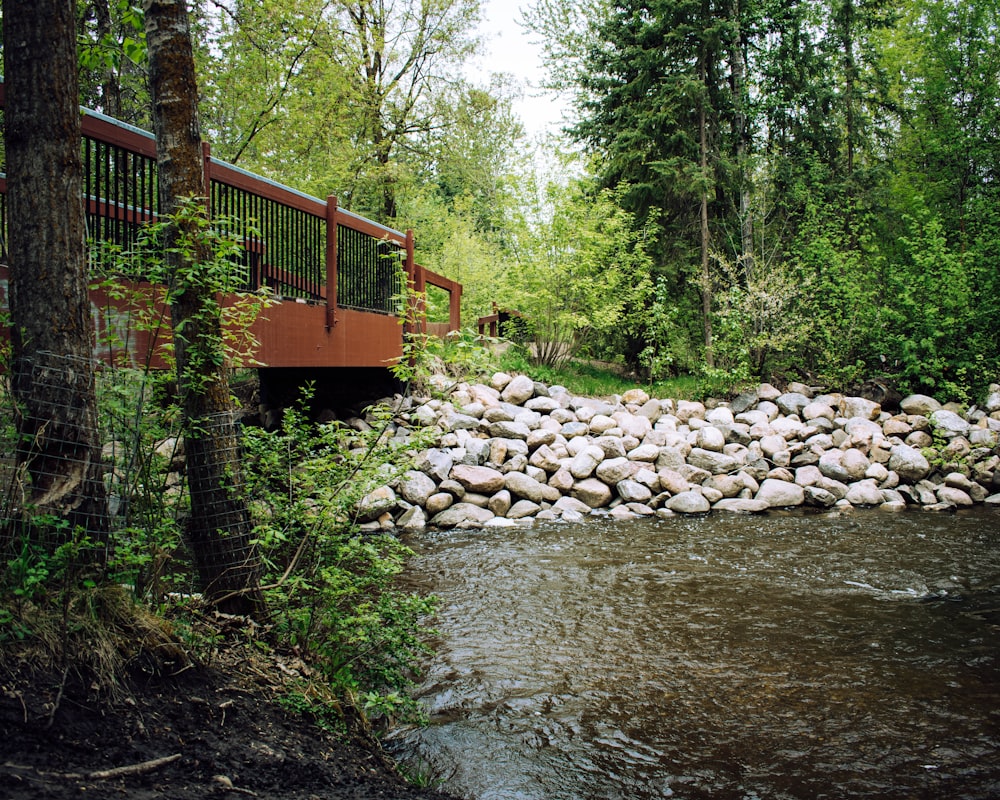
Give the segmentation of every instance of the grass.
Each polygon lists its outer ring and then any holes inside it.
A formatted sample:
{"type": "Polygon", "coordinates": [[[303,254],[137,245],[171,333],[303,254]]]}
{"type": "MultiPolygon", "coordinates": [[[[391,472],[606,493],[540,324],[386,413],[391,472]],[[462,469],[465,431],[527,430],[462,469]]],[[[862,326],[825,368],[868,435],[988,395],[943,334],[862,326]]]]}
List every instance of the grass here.
{"type": "Polygon", "coordinates": [[[564,386],[572,393],[585,396],[604,397],[623,393],[632,388],[643,388],[651,397],[679,399],[695,399],[702,396],[698,378],[694,376],[679,376],[650,384],[624,376],[612,367],[581,360],[573,360],[559,370],[545,366],[534,366],[517,348],[509,348],[500,358],[500,367],[507,371],[521,372],[547,384],[564,386]]]}

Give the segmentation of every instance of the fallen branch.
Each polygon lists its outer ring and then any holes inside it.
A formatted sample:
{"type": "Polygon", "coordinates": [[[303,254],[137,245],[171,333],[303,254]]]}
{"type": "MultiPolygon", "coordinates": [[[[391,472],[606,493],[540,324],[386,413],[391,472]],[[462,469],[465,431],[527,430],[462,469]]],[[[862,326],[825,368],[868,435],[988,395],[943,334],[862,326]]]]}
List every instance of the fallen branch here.
{"type": "Polygon", "coordinates": [[[130,765],[102,770],[97,770],[86,773],[57,773],[38,770],[33,767],[13,764],[7,761],[3,766],[7,768],[25,772],[34,772],[41,778],[66,780],[70,781],[91,780],[104,780],[147,773],[180,759],[182,755],[178,753],[172,755],[130,765]]]}

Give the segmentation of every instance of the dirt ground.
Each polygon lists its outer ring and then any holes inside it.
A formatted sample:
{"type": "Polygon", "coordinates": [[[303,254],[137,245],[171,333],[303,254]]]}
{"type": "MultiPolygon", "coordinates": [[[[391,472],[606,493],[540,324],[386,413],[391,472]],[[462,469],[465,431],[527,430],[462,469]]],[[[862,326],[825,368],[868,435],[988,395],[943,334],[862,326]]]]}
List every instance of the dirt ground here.
{"type": "Polygon", "coordinates": [[[287,711],[275,703],[275,684],[267,672],[235,660],[221,668],[192,667],[171,678],[159,678],[131,687],[114,701],[95,699],[89,687],[73,685],[57,676],[37,680],[29,690],[8,680],[0,692],[0,796],[3,800],[109,798],[182,800],[251,797],[274,800],[323,800],[387,798],[409,800],[443,796],[436,791],[409,786],[394,770],[373,739],[361,733],[337,736],[323,731],[300,714],[287,711]]]}

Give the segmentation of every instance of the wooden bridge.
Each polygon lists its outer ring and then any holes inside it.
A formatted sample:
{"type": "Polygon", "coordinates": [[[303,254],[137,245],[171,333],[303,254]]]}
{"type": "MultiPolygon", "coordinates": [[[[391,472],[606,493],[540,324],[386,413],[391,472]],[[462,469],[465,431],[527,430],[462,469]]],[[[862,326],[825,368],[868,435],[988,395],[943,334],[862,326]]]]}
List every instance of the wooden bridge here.
{"type": "MultiPolygon", "coordinates": [[[[423,268],[415,260],[413,232],[400,232],[339,208],[335,196],[320,200],[213,158],[208,143],[203,143],[205,192],[213,218],[226,217],[244,251],[239,292],[266,291],[274,300],[250,329],[258,344],[249,355],[260,365],[271,369],[384,368],[401,356],[404,328],[398,308],[403,276],[419,297],[432,286],[448,293],[448,322],[408,324],[438,336],[459,328],[462,285],[423,268]]],[[[158,198],[154,135],[87,109],[82,118],[83,189],[89,237],[99,253],[101,244],[111,244],[125,253],[139,240],[143,226],[158,216],[158,198]]],[[[104,360],[161,366],[160,349],[169,339],[169,332],[120,331],[128,326],[134,310],[102,291],[93,291],[92,306],[97,332],[95,355],[104,360]]],[[[6,232],[6,168],[0,163],[0,232],[6,232]]],[[[0,305],[7,307],[7,255],[5,245],[0,256],[0,305]]],[[[154,286],[138,284],[153,297],[154,286]]],[[[0,109],[4,100],[4,86],[0,82],[0,109]]]]}

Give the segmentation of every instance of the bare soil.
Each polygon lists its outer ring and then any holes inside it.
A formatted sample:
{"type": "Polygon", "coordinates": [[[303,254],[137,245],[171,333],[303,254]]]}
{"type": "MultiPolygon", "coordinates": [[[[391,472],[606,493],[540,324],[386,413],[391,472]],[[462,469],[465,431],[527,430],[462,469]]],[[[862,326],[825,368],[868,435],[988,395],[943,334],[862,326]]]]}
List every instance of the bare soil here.
{"type": "Polygon", "coordinates": [[[406,784],[373,739],[362,730],[336,735],[322,730],[307,717],[279,706],[275,694],[282,677],[275,664],[251,663],[238,654],[212,667],[191,667],[174,676],[151,678],[117,690],[115,700],[62,675],[35,676],[30,684],[9,675],[0,675],[0,799],[13,800],[112,798],[183,800],[250,797],[274,800],[323,800],[386,798],[397,800],[442,797],[440,793],[406,784]]]}

